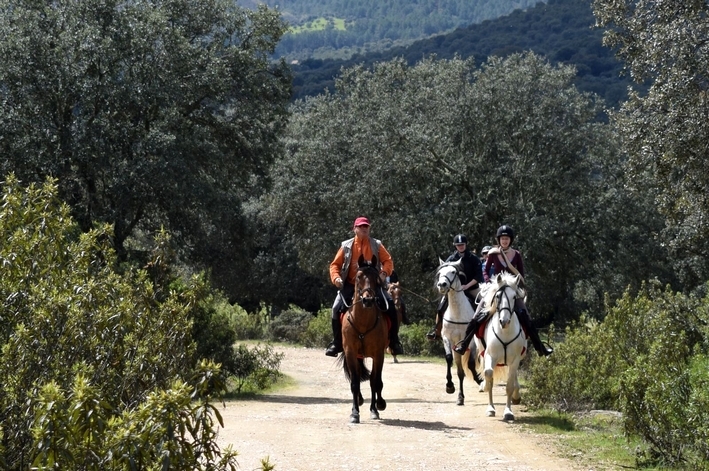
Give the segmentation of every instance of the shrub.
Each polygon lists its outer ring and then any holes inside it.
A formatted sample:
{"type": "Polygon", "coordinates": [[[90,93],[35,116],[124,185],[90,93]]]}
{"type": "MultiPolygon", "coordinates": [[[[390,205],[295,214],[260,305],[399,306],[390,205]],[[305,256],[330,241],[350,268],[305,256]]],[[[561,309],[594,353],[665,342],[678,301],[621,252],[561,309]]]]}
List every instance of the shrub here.
{"type": "Polygon", "coordinates": [[[301,341],[306,347],[315,348],[325,348],[332,340],[331,313],[331,309],[327,308],[320,310],[317,315],[311,318],[306,329],[302,334],[301,341]]]}
{"type": "Polygon", "coordinates": [[[541,362],[532,348],[525,360],[528,382],[524,399],[527,404],[534,407],[549,407],[562,411],[573,411],[593,409],[618,409],[618,375],[622,363],[613,360],[608,351],[610,339],[608,332],[596,320],[583,318],[575,326],[567,328],[564,342],[557,345],[553,354],[541,362]]]}
{"type": "Polygon", "coordinates": [[[431,327],[429,325],[421,324],[412,324],[410,325],[401,326],[399,335],[402,346],[406,355],[419,356],[433,356],[442,357],[445,353],[442,341],[438,340],[433,341],[429,341],[425,335],[431,327]]]}
{"type": "Polygon", "coordinates": [[[55,182],[22,188],[12,175],[4,184],[0,214],[0,266],[4,267],[0,283],[0,406],[2,466],[9,469],[29,469],[33,462],[40,468],[54,468],[58,462],[65,469],[127,469],[129,460],[138,469],[184,469],[197,466],[198,447],[206,447],[221,470],[235,461],[230,451],[221,458],[211,426],[210,395],[221,392],[219,371],[211,364],[195,365],[192,332],[193,311],[205,289],[202,278],[194,277],[184,282],[180,289],[166,289],[169,279],[159,275],[169,273],[166,234],[161,234],[147,270],[116,271],[116,255],[111,246],[111,229],[105,225],[83,235],[70,217],[69,208],[58,200],[55,182]],[[176,430],[187,417],[202,429],[190,429],[190,436],[176,444],[165,436],[164,430],[176,430]],[[167,459],[164,446],[171,448],[167,459]]]}
{"type": "Polygon", "coordinates": [[[640,437],[646,446],[639,458],[673,466],[680,465],[706,469],[709,462],[709,401],[707,367],[709,297],[700,299],[648,284],[634,297],[628,292],[610,308],[601,324],[591,322],[568,329],[565,342],[557,347],[555,354],[543,361],[533,361],[526,400],[533,406],[549,405],[565,409],[577,409],[586,407],[618,409],[622,412],[626,434],[640,437]]]}
{"type": "Polygon", "coordinates": [[[269,339],[277,341],[296,342],[300,342],[304,335],[308,327],[309,322],[313,316],[309,312],[299,309],[289,309],[284,311],[272,320],[269,326],[269,339]]]}
{"type": "Polygon", "coordinates": [[[229,376],[234,380],[235,390],[238,394],[247,390],[251,391],[265,389],[279,379],[281,375],[279,370],[284,354],[274,352],[273,347],[269,345],[260,345],[250,348],[247,345],[239,344],[234,349],[232,361],[229,364],[229,368],[225,368],[229,376]]]}

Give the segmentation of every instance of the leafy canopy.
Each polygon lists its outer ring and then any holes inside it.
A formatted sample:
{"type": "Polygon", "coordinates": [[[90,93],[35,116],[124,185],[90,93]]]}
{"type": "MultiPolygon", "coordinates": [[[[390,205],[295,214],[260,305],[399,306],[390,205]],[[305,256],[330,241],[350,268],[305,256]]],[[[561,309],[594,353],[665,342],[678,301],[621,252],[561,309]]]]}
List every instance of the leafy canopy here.
{"type": "Polygon", "coordinates": [[[81,229],[88,232],[96,222],[113,224],[114,243],[122,259],[130,249],[144,250],[162,226],[172,233],[184,257],[212,268],[216,276],[228,274],[235,258],[241,257],[245,230],[239,205],[247,195],[260,191],[266,168],[279,153],[278,135],[286,120],[286,104],[290,91],[290,76],[284,63],[271,64],[270,55],[286,27],[277,13],[262,6],[254,11],[242,9],[229,0],[155,0],[127,2],[97,0],[44,2],[0,0],[0,156],[0,173],[14,172],[23,182],[42,182],[48,175],[57,179],[61,198],[68,202],[81,229]]]}

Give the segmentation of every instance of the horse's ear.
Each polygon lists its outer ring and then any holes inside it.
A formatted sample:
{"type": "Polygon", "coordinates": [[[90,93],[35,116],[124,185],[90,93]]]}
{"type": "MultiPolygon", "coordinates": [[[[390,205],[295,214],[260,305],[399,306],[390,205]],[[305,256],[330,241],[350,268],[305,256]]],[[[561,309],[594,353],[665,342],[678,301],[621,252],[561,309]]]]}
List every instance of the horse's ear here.
{"type": "Polygon", "coordinates": [[[499,272],[496,276],[495,280],[497,284],[498,285],[502,285],[503,283],[502,275],[499,272]]]}
{"type": "Polygon", "coordinates": [[[371,263],[371,265],[376,267],[377,265],[378,260],[376,256],[377,255],[373,255],[371,263]]]}
{"type": "Polygon", "coordinates": [[[361,253],[358,260],[358,266],[364,266],[365,262],[364,256],[361,253]]]}
{"type": "Polygon", "coordinates": [[[443,265],[445,263],[439,256],[439,266],[443,265]]]}

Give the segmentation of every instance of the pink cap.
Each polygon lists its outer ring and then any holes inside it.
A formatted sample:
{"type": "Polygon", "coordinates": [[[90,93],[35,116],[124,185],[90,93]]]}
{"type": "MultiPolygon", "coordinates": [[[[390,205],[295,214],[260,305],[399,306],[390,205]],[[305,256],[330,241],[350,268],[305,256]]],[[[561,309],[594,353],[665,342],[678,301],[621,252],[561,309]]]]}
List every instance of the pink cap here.
{"type": "Polygon", "coordinates": [[[364,216],[356,218],[353,227],[357,227],[365,225],[371,225],[370,220],[366,217],[362,217],[364,216]]]}

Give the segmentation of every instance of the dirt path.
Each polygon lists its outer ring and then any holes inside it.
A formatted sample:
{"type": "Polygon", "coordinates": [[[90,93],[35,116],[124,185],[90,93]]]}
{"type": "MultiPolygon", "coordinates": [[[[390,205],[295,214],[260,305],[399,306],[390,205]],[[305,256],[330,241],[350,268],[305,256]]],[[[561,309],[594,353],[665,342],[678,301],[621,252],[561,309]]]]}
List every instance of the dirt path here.
{"type": "Polygon", "coordinates": [[[369,419],[369,383],[363,385],[365,404],[361,409],[362,423],[353,426],[348,423],[351,406],[349,386],[340,367],[320,350],[292,347],[279,347],[285,354],[281,370],[296,380],[296,387],[250,400],[229,402],[221,409],[226,427],[220,431],[219,442],[222,446],[231,443],[239,453],[238,460],[242,470],[260,469],[260,460],[268,456],[277,471],[389,470],[396,471],[423,470],[546,470],[550,471],[580,469],[574,462],[562,458],[538,436],[523,431],[520,426],[525,420],[524,406],[513,406],[517,423],[505,423],[501,418],[504,407],[504,387],[496,386],[493,394],[498,417],[486,418],[487,394],[479,393],[474,382],[465,382],[466,406],[455,406],[457,394],[445,394],[445,366],[413,358],[402,357],[397,365],[387,354],[383,371],[384,391],[387,407],[378,421],[369,419]]]}

